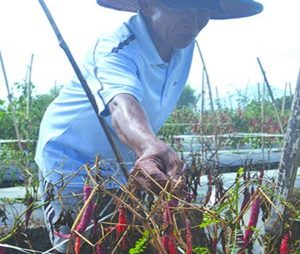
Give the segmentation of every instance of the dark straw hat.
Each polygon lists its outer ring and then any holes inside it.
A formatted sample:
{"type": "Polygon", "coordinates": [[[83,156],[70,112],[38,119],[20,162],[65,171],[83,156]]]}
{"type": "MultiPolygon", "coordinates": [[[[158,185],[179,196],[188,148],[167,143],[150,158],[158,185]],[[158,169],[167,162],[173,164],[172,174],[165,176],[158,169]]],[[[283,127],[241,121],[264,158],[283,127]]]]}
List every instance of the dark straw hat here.
{"type": "MultiPolygon", "coordinates": [[[[211,13],[211,19],[230,19],[246,17],[258,14],[263,10],[263,6],[259,3],[252,0],[158,0],[163,2],[167,5],[171,5],[170,4],[178,6],[178,8],[182,8],[183,6],[192,4],[194,6],[202,6],[210,9],[211,13]]],[[[122,11],[137,12],[138,8],[138,0],[97,0],[98,4],[104,7],[122,11]]]]}

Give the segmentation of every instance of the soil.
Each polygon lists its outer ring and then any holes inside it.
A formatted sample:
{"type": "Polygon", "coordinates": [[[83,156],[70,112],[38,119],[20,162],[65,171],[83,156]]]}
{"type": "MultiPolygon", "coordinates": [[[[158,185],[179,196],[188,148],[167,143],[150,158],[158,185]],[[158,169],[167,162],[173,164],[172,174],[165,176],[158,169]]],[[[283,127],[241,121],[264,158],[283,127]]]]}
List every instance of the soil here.
{"type": "MultiPolygon", "coordinates": [[[[21,248],[31,249],[39,251],[43,251],[47,250],[51,248],[51,246],[47,231],[44,227],[39,227],[37,228],[33,228],[24,230],[8,241],[6,244],[12,245],[21,248]]],[[[17,254],[24,253],[17,250],[10,249],[6,252],[9,254],[17,254]]]]}

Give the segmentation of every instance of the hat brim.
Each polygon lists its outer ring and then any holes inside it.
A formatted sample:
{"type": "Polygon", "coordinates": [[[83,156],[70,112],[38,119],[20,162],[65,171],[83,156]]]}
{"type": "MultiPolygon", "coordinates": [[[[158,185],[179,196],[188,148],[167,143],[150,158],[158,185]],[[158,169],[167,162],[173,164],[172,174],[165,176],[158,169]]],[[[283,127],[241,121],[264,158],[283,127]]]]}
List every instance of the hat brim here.
{"type": "MultiPolygon", "coordinates": [[[[215,9],[211,10],[211,19],[231,19],[247,17],[255,15],[259,13],[263,10],[263,5],[259,3],[252,0],[219,0],[219,7],[215,9]]],[[[138,12],[138,0],[97,0],[97,3],[101,6],[112,9],[123,11],[134,12],[138,12]]]]}

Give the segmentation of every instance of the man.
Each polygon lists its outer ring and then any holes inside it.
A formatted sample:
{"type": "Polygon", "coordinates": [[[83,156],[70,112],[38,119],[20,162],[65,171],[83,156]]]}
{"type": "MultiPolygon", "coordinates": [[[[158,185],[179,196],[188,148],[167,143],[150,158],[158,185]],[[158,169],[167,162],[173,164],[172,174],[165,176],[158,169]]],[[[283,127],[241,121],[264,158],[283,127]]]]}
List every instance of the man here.
{"type": "MultiPolygon", "coordinates": [[[[211,19],[222,19],[246,17],[259,13],[262,9],[261,5],[251,0],[128,0],[119,1],[98,0],[98,4],[110,8],[129,11],[138,11],[137,15],[133,17],[110,35],[100,38],[87,57],[82,68],[84,75],[97,103],[99,113],[105,118],[117,147],[129,169],[133,169],[131,173],[137,174],[142,169],[163,187],[169,179],[177,180],[183,173],[183,163],[169,146],[155,136],[172,111],[184,87],[191,66],[195,38],[211,19]]],[[[64,196],[82,192],[82,186],[86,178],[85,170],[79,170],[84,163],[93,163],[97,154],[103,159],[101,171],[102,176],[107,179],[112,176],[122,183],[127,183],[125,178],[115,161],[114,154],[105,134],[98,121],[87,97],[78,81],[74,80],[65,86],[58,97],[48,108],[41,124],[36,156],[36,161],[40,169],[41,187],[46,193],[44,211],[52,242],[55,246],[61,241],[53,231],[68,233],[70,225],[64,223],[58,224],[66,207],[76,207],[76,200],[72,198],[68,199],[62,204],[55,197],[60,196],[62,186],[64,196]]],[[[137,183],[144,188],[158,192],[156,184],[144,175],[139,174],[137,183]]],[[[55,248],[64,254],[66,246],[62,245],[55,248]]],[[[107,182],[108,188],[118,188],[114,182],[107,182]]]]}

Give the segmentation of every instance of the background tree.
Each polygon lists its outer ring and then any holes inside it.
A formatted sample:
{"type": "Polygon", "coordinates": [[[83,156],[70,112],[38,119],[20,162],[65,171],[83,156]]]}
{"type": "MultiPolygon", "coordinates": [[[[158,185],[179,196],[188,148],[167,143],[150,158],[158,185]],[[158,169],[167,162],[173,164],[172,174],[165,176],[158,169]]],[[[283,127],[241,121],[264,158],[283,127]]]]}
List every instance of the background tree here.
{"type": "Polygon", "coordinates": [[[177,108],[190,107],[195,108],[198,101],[198,95],[197,97],[196,92],[190,85],[186,85],[178,101],[176,106],[177,108]]]}
{"type": "MultiPolygon", "coordinates": [[[[15,92],[18,96],[14,98],[12,105],[6,105],[4,101],[0,101],[0,139],[16,139],[13,121],[12,107],[14,107],[16,112],[16,118],[18,125],[21,138],[36,141],[37,139],[39,128],[40,123],[46,109],[52,100],[58,95],[60,88],[56,86],[50,90],[47,94],[39,94],[31,97],[31,105],[29,115],[27,113],[27,90],[28,84],[24,83],[15,83],[14,88],[15,92]]],[[[32,84],[32,90],[34,87],[32,84]]]]}

